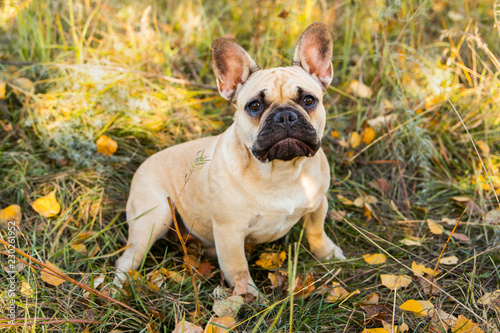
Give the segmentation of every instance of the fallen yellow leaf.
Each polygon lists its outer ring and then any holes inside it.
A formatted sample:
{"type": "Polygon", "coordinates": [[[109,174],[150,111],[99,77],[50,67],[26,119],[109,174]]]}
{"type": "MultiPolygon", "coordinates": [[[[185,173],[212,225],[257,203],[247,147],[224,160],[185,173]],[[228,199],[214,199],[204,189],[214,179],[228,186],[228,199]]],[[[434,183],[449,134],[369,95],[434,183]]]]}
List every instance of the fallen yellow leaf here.
{"type": "Polygon", "coordinates": [[[369,87],[365,84],[357,80],[352,80],[349,85],[348,90],[358,97],[365,98],[370,98],[372,95],[372,91],[370,87],[369,87]]]}
{"type": "Polygon", "coordinates": [[[380,322],[382,322],[384,329],[386,329],[387,332],[392,333],[404,333],[408,331],[409,329],[408,325],[407,324],[403,322],[400,326],[394,325],[396,326],[392,326],[392,324],[389,324],[383,320],[380,322]]]}
{"type": "Polygon", "coordinates": [[[436,270],[436,272],[434,272],[434,269],[430,268],[428,268],[422,264],[416,263],[414,260],[411,267],[414,274],[422,276],[422,275],[427,274],[431,276],[436,276],[440,274],[441,272],[440,270],[436,270]]]}
{"type": "Polygon", "coordinates": [[[351,147],[354,148],[358,147],[361,142],[361,138],[358,132],[354,131],[351,134],[349,142],[351,147]]]}
{"type": "Polygon", "coordinates": [[[49,194],[34,201],[31,205],[34,210],[41,215],[45,217],[51,217],[56,215],[60,212],[61,208],[59,203],[56,198],[55,194],[56,190],[52,190],[49,194]]]}
{"type": "Polygon", "coordinates": [[[439,262],[440,264],[449,265],[454,265],[458,263],[458,258],[455,256],[449,256],[447,257],[442,257],[439,262]]]}
{"type": "Polygon", "coordinates": [[[411,277],[410,277],[406,275],[392,275],[382,274],[381,277],[382,285],[383,285],[392,290],[393,290],[397,288],[407,287],[411,282],[411,277]]]}
{"type": "Polygon", "coordinates": [[[482,140],[476,140],[475,142],[476,144],[480,149],[483,153],[485,155],[489,155],[490,153],[490,148],[486,142],[482,140]]]}
{"type": "Polygon", "coordinates": [[[430,302],[428,301],[418,300],[414,300],[412,299],[407,301],[400,306],[400,309],[403,310],[415,313],[419,316],[425,316],[432,315],[432,310],[434,309],[434,305],[430,302]]]}
{"type": "Polygon", "coordinates": [[[479,326],[479,325],[468,319],[464,316],[463,315],[459,315],[454,327],[453,327],[452,331],[455,333],[483,333],[483,331],[479,326]]]}
{"type": "Polygon", "coordinates": [[[367,127],[363,130],[362,137],[362,142],[368,145],[369,144],[374,140],[375,136],[375,132],[371,127],[367,127]]]}
{"type": "Polygon", "coordinates": [[[256,261],[256,265],[266,269],[279,268],[281,267],[283,263],[286,259],[286,253],[287,252],[283,251],[280,253],[262,253],[260,256],[259,260],[256,261]]]}
{"type": "Polygon", "coordinates": [[[224,316],[224,317],[217,318],[212,318],[208,324],[207,325],[204,332],[207,333],[226,333],[237,324],[234,318],[228,316],[224,316]]]}
{"type": "Polygon", "coordinates": [[[116,141],[105,135],[101,135],[97,140],[96,142],[97,148],[97,152],[108,156],[112,156],[116,151],[118,146],[116,141]]]}
{"type": "MultiPolygon", "coordinates": [[[[66,281],[66,280],[60,278],[45,272],[46,271],[42,271],[41,273],[41,277],[43,281],[50,285],[56,286],[56,287],[60,285],[66,281]]],[[[59,269],[58,267],[48,261],[47,260],[45,264],[51,268],[51,270],[45,269],[47,271],[54,271],[62,275],[64,275],[59,269]]]]}
{"type": "Polygon", "coordinates": [[[22,281],[20,289],[20,293],[25,296],[31,296],[32,294],[32,288],[30,284],[25,281],[22,281]]]}
{"type": "Polygon", "coordinates": [[[384,328],[371,328],[369,329],[365,329],[361,332],[364,333],[391,333],[384,328]]]}
{"type": "Polygon", "coordinates": [[[172,332],[173,333],[203,333],[203,328],[192,323],[188,321],[184,320],[184,317],[181,322],[178,323],[172,332]]]}
{"type": "Polygon", "coordinates": [[[480,298],[476,302],[481,305],[488,306],[492,305],[496,307],[496,308],[500,310],[500,289],[494,290],[496,291],[486,293],[480,298]]]}
{"type": "Polygon", "coordinates": [[[427,219],[427,224],[431,233],[438,235],[442,234],[443,232],[443,231],[442,227],[438,225],[435,221],[431,219],[427,219]]]}
{"type": "Polygon", "coordinates": [[[87,253],[87,249],[85,244],[78,243],[80,244],[71,244],[70,247],[77,252],[83,254],[87,253]]]}
{"type": "Polygon", "coordinates": [[[2,81],[0,81],[0,99],[5,99],[6,91],[6,82],[2,81]]]}
{"type": "Polygon", "coordinates": [[[335,130],[331,132],[331,136],[334,138],[339,138],[339,132],[336,130],[335,130]]]}
{"type": "Polygon", "coordinates": [[[13,222],[17,225],[20,223],[22,217],[21,213],[21,209],[20,206],[16,205],[11,205],[1,210],[0,211],[0,222],[4,223],[13,222]]]}
{"type": "Polygon", "coordinates": [[[328,291],[328,295],[325,300],[326,302],[330,303],[334,303],[342,300],[346,298],[351,294],[337,282],[333,282],[333,285],[332,283],[333,288],[332,289],[328,291]]]}
{"type": "Polygon", "coordinates": [[[340,201],[342,204],[346,205],[350,206],[348,205],[352,205],[354,204],[353,201],[347,198],[342,195],[338,194],[340,195],[337,195],[337,197],[340,201]]]}
{"type": "Polygon", "coordinates": [[[369,254],[363,255],[363,258],[368,264],[373,265],[381,264],[386,262],[386,258],[385,254],[377,253],[375,254],[369,254]]]}

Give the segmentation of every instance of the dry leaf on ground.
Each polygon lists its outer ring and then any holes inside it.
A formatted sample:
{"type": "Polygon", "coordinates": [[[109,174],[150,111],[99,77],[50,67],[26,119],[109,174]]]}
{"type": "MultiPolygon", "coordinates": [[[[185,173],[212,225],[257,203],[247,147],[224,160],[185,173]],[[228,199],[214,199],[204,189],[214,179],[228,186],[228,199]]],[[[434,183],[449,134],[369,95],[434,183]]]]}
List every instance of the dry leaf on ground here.
{"type": "Polygon", "coordinates": [[[316,289],[314,284],[315,282],[314,278],[312,273],[308,273],[304,278],[303,274],[300,275],[295,279],[293,287],[293,291],[296,297],[301,297],[306,298],[316,289]]]}
{"type": "Polygon", "coordinates": [[[77,244],[71,244],[70,247],[77,252],[81,254],[85,254],[87,253],[87,249],[85,244],[79,243],[77,244]]]}
{"type": "Polygon", "coordinates": [[[412,312],[418,315],[419,316],[428,316],[433,315],[434,306],[431,302],[422,300],[415,300],[411,299],[403,303],[399,308],[406,311],[412,312]]]}
{"type": "Polygon", "coordinates": [[[66,280],[60,278],[45,272],[46,271],[54,271],[61,274],[62,275],[64,275],[57,266],[56,266],[48,261],[47,260],[45,264],[51,268],[51,270],[44,268],[45,271],[41,271],[41,277],[43,281],[50,285],[57,286],[58,286],[65,282],[66,280]]]}
{"type": "Polygon", "coordinates": [[[483,333],[483,331],[479,326],[479,325],[475,323],[471,320],[466,318],[465,316],[459,315],[456,322],[454,327],[453,328],[453,333],[483,333]]]}
{"type": "Polygon", "coordinates": [[[370,127],[365,127],[362,133],[362,142],[368,145],[369,144],[374,140],[375,136],[375,131],[370,127]]]}
{"type": "Polygon", "coordinates": [[[20,289],[20,293],[24,296],[31,296],[32,294],[32,288],[30,284],[25,281],[22,281],[20,289]]]}
{"type": "Polygon", "coordinates": [[[460,242],[469,242],[469,240],[468,236],[462,233],[459,233],[455,232],[452,237],[456,240],[460,242]]]}
{"type": "Polygon", "coordinates": [[[417,276],[417,280],[418,284],[422,287],[423,292],[428,295],[435,295],[439,293],[440,289],[440,288],[436,281],[435,282],[433,276],[426,274],[422,275],[424,276],[417,276]]]}
{"type": "Polygon", "coordinates": [[[278,253],[261,253],[259,258],[260,259],[256,261],[256,265],[257,265],[263,268],[268,269],[280,268],[285,260],[286,260],[286,253],[285,251],[281,251],[278,255],[278,253]]]}
{"type": "Polygon", "coordinates": [[[403,322],[399,327],[398,325],[392,326],[392,324],[382,320],[383,327],[387,332],[392,333],[404,333],[408,332],[409,328],[407,324],[403,322]]]}
{"type": "Polygon", "coordinates": [[[222,300],[215,300],[213,306],[213,310],[215,314],[219,317],[229,316],[230,317],[236,317],[237,314],[240,308],[244,303],[244,299],[240,296],[231,296],[227,298],[222,300]]]}
{"type": "Polygon", "coordinates": [[[0,99],[5,99],[6,91],[6,82],[2,81],[0,81],[0,99]]]}
{"type": "Polygon", "coordinates": [[[497,208],[490,211],[484,215],[484,222],[489,225],[499,225],[500,223],[500,208],[497,208]]]}
{"type": "Polygon", "coordinates": [[[224,317],[216,318],[212,318],[206,327],[204,333],[225,333],[229,332],[230,329],[236,325],[236,321],[233,317],[225,316],[224,317]]]}
{"type": "Polygon", "coordinates": [[[48,218],[56,215],[60,212],[61,208],[59,203],[56,198],[55,194],[56,190],[52,190],[49,194],[34,201],[31,205],[34,210],[41,215],[48,218]]]}
{"type": "Polygon", "coordinates": [[[372,294],[366,298],[365,303],[370,303],[377,304],[379,302],[380,298],[378,294],[374,293],[372,294]]]}
{"type": "Polygon", "coordinates": [[[388,288],[392,290],[396,289],[397,288],[407,287],[411,282],[411,277],[410,277],[406,275],[392,275],[382,274],[381,277],[382,284],[388,288]]]}
{"type": "Polygon", "coordinates": [[[447,257],[442,257],[439,262],[440,264],[447,265],[454,265],[458,263],[458,258],[455,256],[449,256],[447,257]]]}
{"type": "Polygon", "coordinates": [[[410,246],[422,246],[422,244],[419,239],[404,238],[401,242],[403,245],[410,246]]]}
{"type": "Polygon", "coordinates": [[[422,276],[422,275],[427,274],[431,276],[436,276],[440,274],[441,272],[440,270],[436,270],[434,273],[434,269],[426,267],[425,265],[417,263],[418,262],[413,261],[411,267],[414,274],[422,276]]]}
{"type": "Polygon", "coordinates": [[[384,178],[377,178],[372,184],[372,185],[380,190],[380,192],[385,193],[389,190],[389,185],[388,181],[384,178]]]}
{"type": "Polygon", "coordinates": [[[370,329],[365,329],[361,332],[364,333],[391,333],[389,332],[384,328],[368,328],[370,329]]]}
{"type": "Polygon", "coordinates": [[[478,305],[489,306],[493,306],[498,311],[500,311],[500,291],[498,288],[497,290],[483,294],[483,296],[477,300],[478,305]]]}
{"type": "Polygon", "coordinates": [[[361,142],[361,137],[358,132],[354,131],[351,134],[349,141],[350,146],[353,148],[354,148],[358,147],[361,142]]]}
{"type": "Polygon", "coordinates": [[[14,222],[18,226],[22,218],[21,209],[22,208],[18,205],[13,204],[1,210],[0,211],[0,222],[6,224],[9,222],[14,222]]]}
{"type": "Polygon", "coordinates": [[[216,267],[212,265],[207,261],[203,261],[205,262],[201,263],[197,270],[202,276],[207,276],[211,274],[212,272],[216,267]]]}
{"type": "Polygon", "coordinates": [[[427,219],[427,223],[428,227],[431,232],[432,233],[438,235],[442,234],[444,230],[443,229],[442,227],[438,225],[435,221],[431,219],[427,219]]]}
{"type": "Polygon", "coordinates": [[[333,288],[328,291],[328,295],[325,300],[328,303],[335,303],[343,300],[348,297],[351,294],[337,282],[333,282],[332,287],[333,288]]]}
{"type": "Polygon", "coordinates": [[[278,271],[274,272],[270,272],[268,273],[268,277],[271,282],[271,287],[272,289],[284,287],[287,283],[288,279],[288,275],[286,271],[278,271]]]}
{"type": "Polygon", "coordinates": [[[365,311],[367,316],[365,320],[366,325],[367,324],[374,324],[382,321],[383,320],[388,320],[388,321],[392,320],[392,315],[393,309],[386,304],[374,304],[376,305],[361,306],[361,309],[365,311]]]}
{"type": "Polygon", "coordinates": [[[111,156],[117,151],[118,145],[116,141],[105,135],[101,135],[97,140],[96,142],[97,148],[97,152],[104,155],[111,156]]]}
{"type": "Polygon", "coordinates": [[[160,271],[161,274],[176,283],[181,283],[186,277],[185,271],[181,272],[177,272],[168,270],[164,268],[163,267],[160,271]]]}
{"type": "Polygon", "coordinates": [[[337,197],[342,204],[349,206],[354,205],[353,201],[347,198],[342,195],[338,194],[340,195],[337,195],[337,197]]]}
{"type": "Polygon", "coordinates": [[[173,333],[203,333],[203,328],[185,320],[182,320],[182,321],[178,323],[172,332],[173,333]]]}
{"type": "Polygon", "coordinates": [[[379,253],[375,253],[377,254],[367,254],[363,255],[363,258],[365,262],[371,265],[375,265],[385,263],[387,259],[386,258],[385,254],[379,253]]]}
{"type": "Polygon", "coordinates": [[[350,92],[358,97],[365,98],[370,98],[372,95],[372,91],[370,87],[363,83],[357,80],[352,80],[354,81],[351,81],[348,87],[348,91],[350,91],[350,92]]]}
{"type": "Polygon", "coordinates": [[[432,316],[428,333],[438,333],[447,332],[449,328],[453,327],[454,326],[457,319],[455,316],[451,315],[440,309],[437,309],[432,315],[432,316]]]}

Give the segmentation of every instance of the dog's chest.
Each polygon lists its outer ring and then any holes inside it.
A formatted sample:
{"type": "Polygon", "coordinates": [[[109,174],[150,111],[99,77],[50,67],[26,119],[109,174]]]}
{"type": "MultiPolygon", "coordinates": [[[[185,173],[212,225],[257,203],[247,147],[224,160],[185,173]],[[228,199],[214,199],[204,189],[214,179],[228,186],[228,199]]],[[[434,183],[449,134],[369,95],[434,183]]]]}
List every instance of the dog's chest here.
{"type": "Polygon", "coordinates": [[[318,205],[318,198],[308,197],[305,191],[297,191],[294,193],[276,193],[272,198],[264,199],[258,207],[252,213],[253,216],[248,224],[246,242],[251,243],[257,243],[270,242],[278,239],[282,237],[306,214],[314,210],[318,205]]]}

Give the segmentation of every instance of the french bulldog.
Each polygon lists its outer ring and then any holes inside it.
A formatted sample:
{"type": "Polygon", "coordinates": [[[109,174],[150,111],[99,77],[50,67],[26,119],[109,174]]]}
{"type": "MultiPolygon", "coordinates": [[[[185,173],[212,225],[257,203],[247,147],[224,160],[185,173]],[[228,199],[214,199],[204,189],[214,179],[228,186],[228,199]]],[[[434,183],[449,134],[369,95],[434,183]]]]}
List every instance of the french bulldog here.
{"type": "Polygon", "coordinates": [[[117,262],[117,280],[123,281],[129,271],[138,267],[151,245],[171,228],[173,220],[166,197],[170,198],[186,229],[206,247],[216,253],[225,280],[232,286],[236,277],[248,275],[248,293],[258,296],[258,290],[250,275],[244,247],[245,243],[271,242],[284,236],[301,218],[310,250],[318,259],[345,258],[342,251],[324,232],[324,222],[328,207],[326,195],[330,181],[330,168],[326,157],[320,145],[325,127],[326,115],[322,98],[333,77],[332,56],[332,37],[327,27],[321,23],[314,23],[304,31],[297,44],[291,66],[261,70],[245,50],[230,38],[218,38],[212,43],[211,62],[220,94],[237,108],[233,124],[222,134],[179,144],[152,155],[138,169],[133,178],[126,209],[129,226],[128,247],[117,262]]]}

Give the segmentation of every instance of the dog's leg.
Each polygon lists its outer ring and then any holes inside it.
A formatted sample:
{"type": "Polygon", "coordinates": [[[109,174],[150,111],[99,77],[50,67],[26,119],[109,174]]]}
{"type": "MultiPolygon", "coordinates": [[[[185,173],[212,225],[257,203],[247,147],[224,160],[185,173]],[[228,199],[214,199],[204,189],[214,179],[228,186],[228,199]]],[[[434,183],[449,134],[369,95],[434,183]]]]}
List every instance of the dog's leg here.
{"type": "Polygon", "coordinates": [[[305,227],[305,231],[306,237],[309,243],[310,249],[318,259],[330,259],[334,257],[341,260],[345,260],[346,259],[342,251],[326,234],[324,230],[324,223],[328,208],[328,204],[326,196],[325,196],[317,210],[305,215],[303,218],[303,222],[305,227]]]}
{"type": "Polygon", "coordinates": [[[159,237],[167,232],[172,223],[172,217],[166,201],[166,196],[157,195],[155,196],[152,192],[147,195],[142,195],[132,194],[127,205],[127,217],[129,220],[129,233],[127,245],[129,246],[118,260],[116,274],[115,282],[119,285],[126,280],[127,273],[132,269],[137,269],[147,252],[153,244],[159,237]]]}
{"type": "Polygon", "coordinates": [[[241,231],[237,229],[233,230],[231,228],[231,223],[226,223],[222,225],[214,221],[214,237],[219,265],[224,275],[225,280],[229,283],[230,286],[234,286],[235,278],[244,274],[248,275],[247,288],[247,292],[258,298],[258,290],[249,272],[248,263],[245,254],[244,246],[245,240],[245,234],[241,231]]]}

